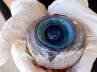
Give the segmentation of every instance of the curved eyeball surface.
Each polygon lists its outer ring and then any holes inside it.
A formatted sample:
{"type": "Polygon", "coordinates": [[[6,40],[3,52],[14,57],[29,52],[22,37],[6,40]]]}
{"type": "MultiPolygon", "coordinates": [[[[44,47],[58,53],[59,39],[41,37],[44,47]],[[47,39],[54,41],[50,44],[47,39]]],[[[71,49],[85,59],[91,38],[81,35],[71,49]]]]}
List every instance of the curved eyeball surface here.
{"type": "Polygon", "coordinates": [[[58,16],[52,16],[54,17],[49,17],[45,19],[44,19],[38,23],[38,26],[37,24],[35,31],[36,29],[35,34],[35,36],[39,45],[39,42],[41,46],[42,45],[50,49],[51,50],[56,51],[60,51],[60,50],[65,48],[70,44],[71,44],[74,39],[75,34],[73,33],[75,32],[73,27],[71,23],[67,20],[64,19],[66,18],[62,18],[58,16]]]}
{"type": "Polygon", "coordinates": [[[77,62],[81,56],[83,52],[84,48],[85,41],[86,39],[86,35],[85,31],[80,24],[77,24],[73,23],[73,20],[71,20],[64,16],[58,15],[51,15],[53,16],[49,16],[41,18],[38,22],[33,23],[29,28],[27,34],[27,48],[32,57],[34,62],[39,65],[47,68],[54,69],[62,69],[67,68],[71,66],[77,62]]]}

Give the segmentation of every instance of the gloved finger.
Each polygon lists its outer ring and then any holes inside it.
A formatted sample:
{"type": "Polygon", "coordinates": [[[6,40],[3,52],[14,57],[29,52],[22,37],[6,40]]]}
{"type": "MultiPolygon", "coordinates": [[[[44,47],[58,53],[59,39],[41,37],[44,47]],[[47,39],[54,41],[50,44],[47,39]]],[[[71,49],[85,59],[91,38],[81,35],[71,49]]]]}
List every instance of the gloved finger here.
{"type": "Polygon", "coordinates": [[[64,14],[69,17],[72,18],[72,17],[75,18],[77,16],[79,16],[80,12],[83,14],[83,10],[86,11],[88,10],[83,8],[88,8],[88,4],[87,0],[55,0],[50,6],[49,4],[48,10],[49,14],[60,14],[64,15],[64,14]],[[74,15],[71,14],[75,13],[74,14],[74,15]]]}
{"type": "Polygon", "coordinates": [[[17,67],[20,71],[21,72],[65,72],[65,70],[58,70],[46,69],[45,67],[45,69],[41,67],[39,67],[39,66],[34,64],[33,59],[29,54],[26,48],[26,40],[23,40],[19,39],[13,46],[11,50],[12,57],[17,67]]]}
{"type": "Polygon", "coordinates": [[[88,5],[88,0],[75,0],[81,3],[82,5],[83,6],[88,7],[89,3],[88,5]]]}
{"type": "Polygon", "coordinates": [[[27,53],[26,44],[26,40],[18,40],[13,46],[11,50],[12,56],[15,63],[17,67],[20,71],[21,72],[46,72],[46,71],[39,67],[34,65],[32,61],[32,57],[27,53]]]}
{"type": "MultiPolygon", "coordinates": [[[[49,14],[59,14],[66,15],[68,17],[73,19],[82,24],[84,28],[85,28],[87,33],[87,37],[92,37],[93,40],[88,40],[86,46],[86,48],[81,59],[78,63],[79,64],[77,64],[73,67],[71,72],[91,72],[91,70],[93,63],[97,57],[97,44],[96,46],[97,42],[97,38],[96,40],[97,36],[97,23],[96,25],[97,21],[97,19],[96,15],[97,17],[96,13],[95,13],[87,7],[83,6],[82,3],[77,1],[78,0],[72,0],[70,3],[69,1],[65,2],[63,0],[59,0],[59,3],[58,0],[57,1],[57,2],[52,4],[49,8],[49,10],[48,8],[49,14]]],[[[90,39],[92,38],[88,38],[90,39]]]]}
{"type": "Polygon", "coordinates": [[[89,5],[88,0],[79,0],[81,1],[85,1],[81,3],[85,3],[84,6],[85,4],[88,8],[89,5]]]}
{"type": "Polygon", "coordinates": [[[97,57],[97,37],[89,37],[87,40],[87,42],[86,47],[82,56],[78,63],[73,66],[71,70],[71,72],[91,72],[92,66],[94,62],[97,57]]]}
{"type": "Polygon", "coordinates": [[[45,16],[47,13],[45,7],[40,3],[36,0],[17,0],[13,2],[11,9],[11,11],[13,15],[5,24],[3,28],[0,33],[0,65],[4,64],[6,61],[8,57],[8,54],[10,50],[11,46],[14,42],[14,41],[23,36],[24,36],[29,25],[33,23],[31,22],[33,22],[41,17],[45,16]]]}

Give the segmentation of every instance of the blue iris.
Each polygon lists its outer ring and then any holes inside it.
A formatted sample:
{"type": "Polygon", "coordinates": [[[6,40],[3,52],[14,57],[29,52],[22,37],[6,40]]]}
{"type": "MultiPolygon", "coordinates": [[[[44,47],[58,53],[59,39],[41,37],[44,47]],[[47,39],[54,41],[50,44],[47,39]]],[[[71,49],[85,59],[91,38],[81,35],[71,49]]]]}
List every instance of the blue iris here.
{"type": "Polygon", "coordinates": [[[58,51],[62,49],[68,48],[66,47],[69,46],[72,42],[74,40],[75,34],[74,36],[75,31],[73,26],[71,22],[69,20],[62,16],[55,15],[53,16],[46,17],[41,20],[40,19],[40,23],[39,21],[38,23],[35,30],[35,36],[39,44],[40,44],[51,50],[58,51]]]}
{"type": "Polygon", "coordinates": [[[65,36],[65,31],[63,31],[63,30],[60,26],[54,25],[49,26],[47,29],[46,27],[45,34],[44,35],[47,41],[52,44],[57,44],[61,42],[63,41],[61,40],[65,37],[64,34],[65,36]]]}

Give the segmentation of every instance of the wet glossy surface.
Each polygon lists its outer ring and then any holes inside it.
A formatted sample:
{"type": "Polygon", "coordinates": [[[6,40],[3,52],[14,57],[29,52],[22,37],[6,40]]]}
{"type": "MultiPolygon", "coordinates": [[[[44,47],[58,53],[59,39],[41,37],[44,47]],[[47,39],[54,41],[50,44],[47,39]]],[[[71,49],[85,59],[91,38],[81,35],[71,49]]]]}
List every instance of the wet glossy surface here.
{"type": "Polygon", "coordinates": [[[35,28],[35,38],[36,38],[38,43],[50,49],[51,50],[57,51],[63,49],[67,47],[73,42],[75,35],[75,30],[72,24],[72,22],[69,22],[68,19],[63,18],[59,16],[55,15],[56,16],[50,16],[52,17],[45,18],[39,22],[35,28]]]}
{"type": "Polygon", "coordinates": [[[71,20],[64,16],[58,15],[54,15],[50,16],[44,17],[39,20],[31,26],[29,27],[27,35],[27,47],[29,52],[33,58],[34,62],[35,63],[39,65],[40,66],[41,66],[52,69],[64,69],[70,67],[76,63],[80,58],[83,52],[86,38],[86,35],[85,31],[81,25],[77,23],[75,24],[73,20],[71,20]],[[62,43],[60,38],[65,38],[61,40],[63,41],[62,43]],[[63,36],[60,35],[63,34],[63,36]],[[47,34],[49,33],[50,35],[47,34]],[[53,36],[56,35],[58,36],[53,36]],[[53,38],[54,37],[56,38],[53,38]],[[47,40],[48,39],[50,40],[47,40]]]}

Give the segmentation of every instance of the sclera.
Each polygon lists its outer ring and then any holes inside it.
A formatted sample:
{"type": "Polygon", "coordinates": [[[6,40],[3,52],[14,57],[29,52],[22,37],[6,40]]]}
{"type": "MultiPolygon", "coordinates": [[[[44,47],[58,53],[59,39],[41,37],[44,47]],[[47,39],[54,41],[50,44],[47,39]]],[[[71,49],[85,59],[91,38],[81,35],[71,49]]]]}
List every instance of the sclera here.
{"type": "Polygon", "coordinates": [[[81,56],[84,50],[84,47],[86,39],[86,34],[84,29],[83,28],[80,24],[76,22],[76,23],[75,25],[75,21],[68,18],[68,17],[60,15],[50,15],[52,16],[47,16],[42,18],[36,22],[35,22],[28,28],[27,35],[27,47],[28,51],[32,57],[33,61],[31,61],[40,66],[46,67],[44,68],[55,69],[64,69],[70,67],[76,63],[77,63],[81,56]],[[65,20],[69,20],[72,25],[70,26],[73,26],[75,30],[74,29],[75,33],[74,32],[75,36],[71,44],[65,48],[62,48],[60,51],[56,50],[51,50],[45,46],[40,43],[39,42],[36,38],[35,32],[36,30],[37,25],[42,21],[47,19],[48,18],[52,18],[54,17],[58,18],[58,17],[63,19],[65,20]]]}

